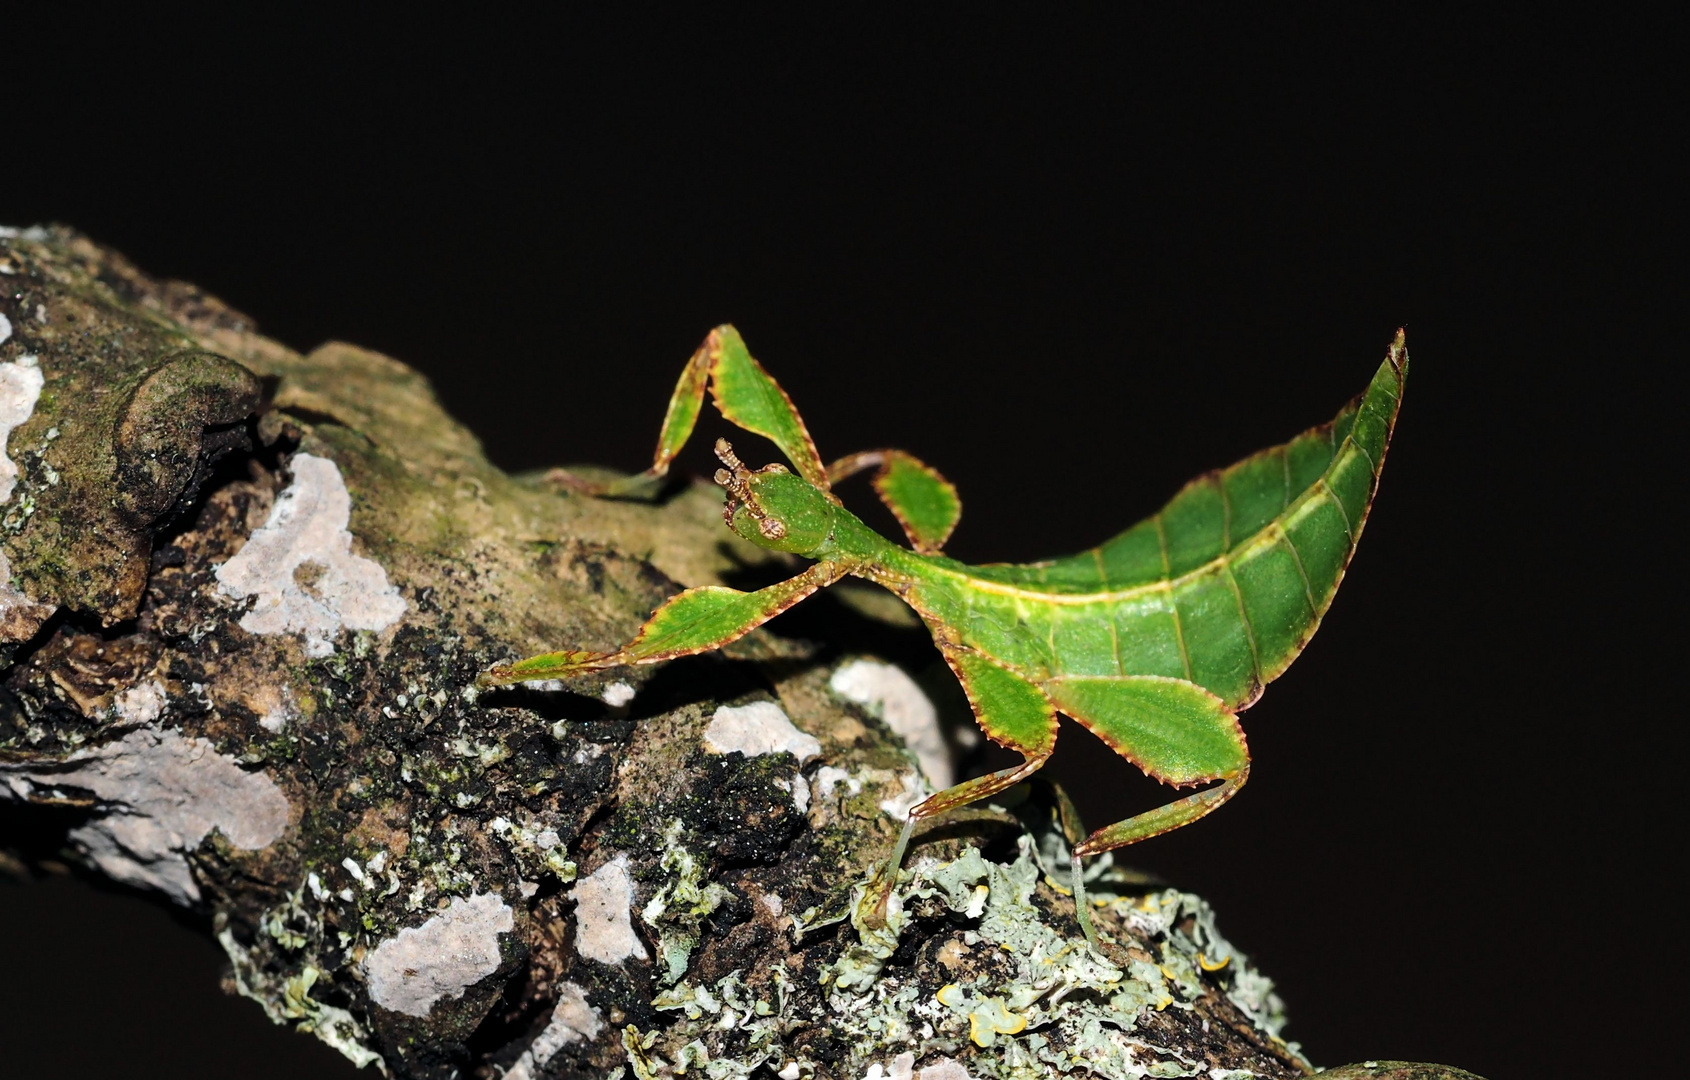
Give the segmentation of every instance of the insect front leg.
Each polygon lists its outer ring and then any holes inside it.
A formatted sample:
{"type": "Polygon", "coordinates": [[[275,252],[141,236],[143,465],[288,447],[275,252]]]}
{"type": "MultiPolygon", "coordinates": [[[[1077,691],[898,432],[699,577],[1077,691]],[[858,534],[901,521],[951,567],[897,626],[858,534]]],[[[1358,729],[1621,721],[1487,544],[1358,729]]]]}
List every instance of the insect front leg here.
{"type": "Polygon", "coordinates": [[[666,475],[672,460],[684,445],[694,430],[718,349],[718,341],[722,327],[709,334],[688,361],[675,387],[666,411],[652,465],[643,472],[607,482],[588,481],[562,469],[552,469],[546,475],[548,479],[583,494],[602,497],[616,497],[635,492],[666,475]]]}
{"type": "Polygon", "coordinates": [[[566,678],[609,667],[653,663],[717,649],[741,637],[843,575],[845,569],[838,563],[822,560],[792,579],[749,593],[718,586],[707,586],[683,591],[658,608],[630,643],[612,652],[557,651],[494,667],[478,676],[477,686],[487,688],[534,680],[566,678]]]}
{"type": "Polygon", "coordinates": [[[779,447],[800,475],[823,490],[831,490],[815,445],[790,399],[749,352],[740,334],[729,324],[714,328],[689,360],[676,385],[665,416],[651,467],[638,474],[605,483],[587,481],[563,470],[552,470],[547,477],[573,490],[589,495],[614,497],[636,492],[666,475],[671,463],[694,431],[707,386],[724,418],[744,429],[768,438],[779,447]]]}
{"type": "Polygon", "coordinates": [[[1054,749],[1058,722],[1051,702],[1039,688],[996,662],[971,649],[948,647],[943,649],[946,660],[959,677],[980,726],[993,741],[1023,754],[1023,764],[966,781],[931,796],[911,809],[890,857],[865,894],[861,916],[866,926],[885,926],[888,906],[908,844],[918,821],[999,793],[1038,771],[1054,749]]]}

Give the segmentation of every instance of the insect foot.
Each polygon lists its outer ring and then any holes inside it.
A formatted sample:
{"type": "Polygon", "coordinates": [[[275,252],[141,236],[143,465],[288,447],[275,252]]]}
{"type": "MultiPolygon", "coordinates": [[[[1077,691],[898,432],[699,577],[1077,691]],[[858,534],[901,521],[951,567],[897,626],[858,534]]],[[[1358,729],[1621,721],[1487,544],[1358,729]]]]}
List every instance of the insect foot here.
{"type": "Polygon", "coordinates": [[[861,928],[871,931],[880,931],[887,927],[890,915],[894,913],[894,893],[899,877],[899,868],[888,862],[877,865],[875,871],[863,886],[863,892],[854,910],[856,919],[861,928]]]}

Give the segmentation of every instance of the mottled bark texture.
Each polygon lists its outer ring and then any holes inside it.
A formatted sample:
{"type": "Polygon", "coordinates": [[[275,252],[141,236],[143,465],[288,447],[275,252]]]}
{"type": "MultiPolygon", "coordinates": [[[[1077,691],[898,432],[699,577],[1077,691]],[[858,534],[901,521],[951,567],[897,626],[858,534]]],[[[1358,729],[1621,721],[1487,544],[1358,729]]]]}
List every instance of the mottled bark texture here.
{"type": "Polygon", "coordinates": [[[716,490],[677,482],[657,502],[591,501],[494,469],[411,369],[344,343],[302,355],[256,334],[248,320],[190,285],[154,280],[82,236],[56,228],[0,231],[0,546],[0,799],[60,807],[66,849],[97,871],[209,912],[232,965],[230,984],[281,1022],[318,1034],[358,1062],[400,1077],[584,1076],[985,1077],[1041,1075],[1287,1077],[1305,1074],[1267,982],[1220,935],[1199,898],[1101,875],[1099,925],[1117,942],[1107,963],[1081,947],[1062,880],[1048,798],[958,815],[917,844],[892,930],[865,934],[849,920],[853,895],[924,783],[901,726],[931,772],[946,768],[928,702],[899,670],[858,657],[918,630],[859,596],[820,597],[801,637],[757,633],[719,654],[558,686],[475,694],[473,676],[490,663],[561,645],[606,649],[627,639],[651,608],[683,585],[765,583],[791,570],[722,529],[716,490]]]}

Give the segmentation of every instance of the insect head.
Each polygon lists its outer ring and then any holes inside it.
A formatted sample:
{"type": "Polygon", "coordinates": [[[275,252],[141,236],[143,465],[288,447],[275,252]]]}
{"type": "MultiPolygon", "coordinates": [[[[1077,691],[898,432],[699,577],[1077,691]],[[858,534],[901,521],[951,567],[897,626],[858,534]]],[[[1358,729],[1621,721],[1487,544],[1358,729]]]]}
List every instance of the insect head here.
{"type": "Polygon", "coordinates": [[[714,480],[728,491],[723,516],[735,533],[761,547],[815,557],[832,541],[835,504],[820,490],[778,463],[751,472],[736,456],[727,440],[718,438],[714,451],[726,467],[716,471],[714,480]]]}

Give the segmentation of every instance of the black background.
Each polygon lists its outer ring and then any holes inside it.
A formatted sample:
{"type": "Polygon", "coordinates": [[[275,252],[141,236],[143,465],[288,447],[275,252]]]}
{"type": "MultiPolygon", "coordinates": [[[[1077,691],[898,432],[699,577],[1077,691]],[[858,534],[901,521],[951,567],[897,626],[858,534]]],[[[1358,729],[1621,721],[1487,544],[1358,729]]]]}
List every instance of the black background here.
{"type": "MultiPolygon", "coordinates": [[[[1159,16],[950,8],[679,24],[667,18],[431,26],[259,21],[12,24],[0,92],[0,222],[65,221],[119,248],[152,273],[194,280],[300,349],[338,337],[416,364],[502,467],[517,470],[576,460],[640,468],[681,364],[709,326],[731,319],[801,408],[826,457],[881,444],[913,449],[958,482],[966,511],[950,552],[973,561],[1028,560],[1092,545],[1152,510],[1184,480],[1327,418],[1366,382],[1397,325],[1407,325],[1415,369],[1367,538],[1319,638],[1245,719],[1256,763],[1248,789],[1212,819],[1134,850],[1129,860],[1210,897],[1228,934],[1279,982],[1297,1038],[1320,1063],[1387,1057],[1447,1061],[1493,1077],[1648,1075],[1674,1057],[1681,918],[1657,877],[1683,849],[1673,818],[1682,632],[1669,629],[1683,561],[1672,557],[1673,370],[1685,295],[1672,229],[1686,178],[1667,151],[1684,136],[1677,70],[1648,46],[1670,28],[1542,24],[1538,19],[1159,16]]],[[[55,879],[0,889],[0,1068],[18,1075],[353,1076],[339,1056],[217,992],[220,956],[198,923],[137,896],[55,879]]],[[[1078,728],[1067,727],[1051,770],[1096,825],[1148,807],[1158,792],[1078,728]]],[[[702,439],[681,458],[694,471],[711,467],[702,439]]]]}

